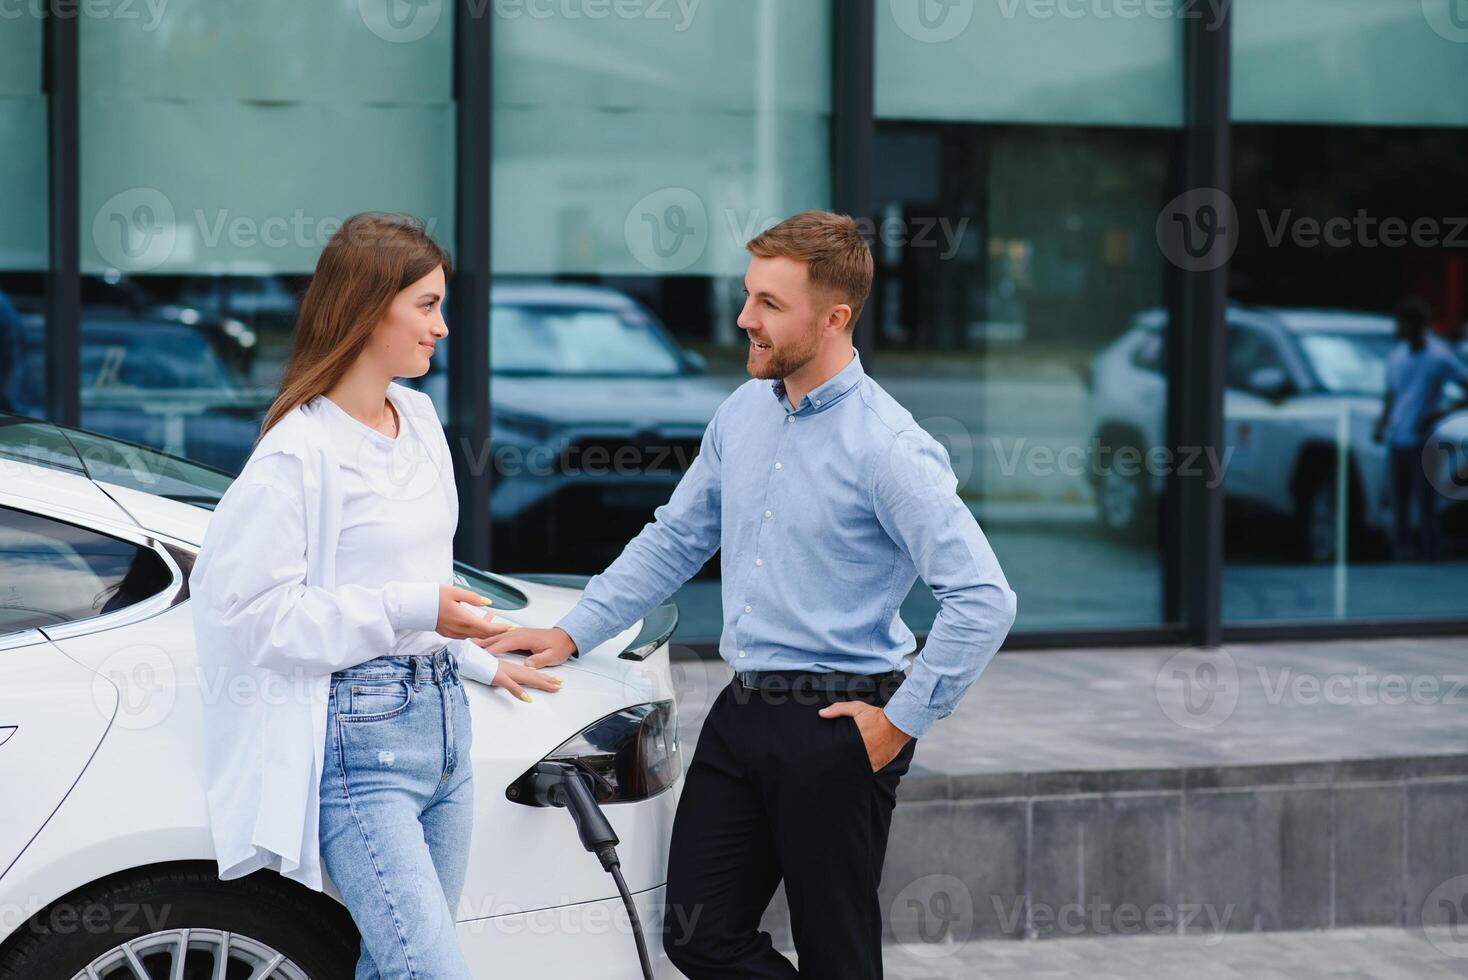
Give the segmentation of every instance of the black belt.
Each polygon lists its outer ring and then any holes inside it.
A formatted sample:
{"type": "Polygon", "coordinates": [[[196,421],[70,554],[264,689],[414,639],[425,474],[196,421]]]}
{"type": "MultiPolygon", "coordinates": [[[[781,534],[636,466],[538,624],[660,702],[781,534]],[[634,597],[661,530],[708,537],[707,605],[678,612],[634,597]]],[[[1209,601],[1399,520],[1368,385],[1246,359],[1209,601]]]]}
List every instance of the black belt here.
{"type": "Polygon", "coordinates": [[[824,672],[783,670],[735,672],[734,680],[745,689],[772,692],[818,691],[836,693],[878,695],[884,703],[907,678],[903,671],[892,671],[880,674],[863,674],[835,671],[824,672]]]}

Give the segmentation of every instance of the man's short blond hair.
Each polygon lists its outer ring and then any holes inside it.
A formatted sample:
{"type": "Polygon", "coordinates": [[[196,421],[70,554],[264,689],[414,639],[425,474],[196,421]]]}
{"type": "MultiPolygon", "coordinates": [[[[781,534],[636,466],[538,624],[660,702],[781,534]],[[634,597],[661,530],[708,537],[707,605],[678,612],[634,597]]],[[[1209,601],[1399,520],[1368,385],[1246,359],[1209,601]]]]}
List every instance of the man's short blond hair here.
{"type": "Polygon", "coordinates": [[[824,211],[806,211],[794,215],[749,241],[745,247],[751,254],[763,258],[784,257],[807,263],[809,280],[813,287],[834,296],[851,307],[852,313],[847,329],[853,328],[871,289],[873,277],[873,258],[868,244],[859,231],[856,222],[848,215],[824,211]]]}

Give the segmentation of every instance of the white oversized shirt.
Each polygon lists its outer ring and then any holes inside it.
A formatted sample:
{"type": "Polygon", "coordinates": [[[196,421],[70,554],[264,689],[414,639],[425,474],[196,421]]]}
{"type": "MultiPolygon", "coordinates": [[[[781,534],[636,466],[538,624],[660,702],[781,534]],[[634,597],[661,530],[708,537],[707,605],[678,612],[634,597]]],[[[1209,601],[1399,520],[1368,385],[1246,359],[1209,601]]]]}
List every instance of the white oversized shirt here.
{"type": "MultiPolygon", "coordinates": [[[[189,582],[201,682],[205,774],[211,831],[221,879],[232,879],[266,866],[317,891],[324,888],[319,851],[319,787],[324,753],[330,673],[388,654],[424,633],[455,651],[464,677],[488,684],[493,680],[499,661],[467,640],[445,640],[435,635],[439,584],[452,584],[451,550],[439,550],[432,574],[414,578],[392,557],[360,583],[339,572],[342,567],[357,570],[357,554],[338,554],[344,528],[345,488],[352,484],[341,457],[361,445],[339,444],[324,413],[335,407],[319,397],[290,411],[266,433],[214,510],[189,582]]],[[[420,516],[413,533],[452,536],[459,511],[448,445],[429,397],[393,382],[387,392],[403,418],[399,438],[411,425],[433,460],[434,479],[407,483],[420,516]]]]}

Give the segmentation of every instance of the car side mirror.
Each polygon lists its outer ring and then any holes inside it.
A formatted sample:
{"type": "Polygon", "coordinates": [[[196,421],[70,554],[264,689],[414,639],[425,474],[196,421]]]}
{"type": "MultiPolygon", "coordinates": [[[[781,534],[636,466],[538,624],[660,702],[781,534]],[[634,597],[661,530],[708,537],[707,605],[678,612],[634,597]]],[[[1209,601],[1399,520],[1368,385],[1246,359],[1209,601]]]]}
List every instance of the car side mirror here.
{"type": "Polygon", "coordinates": [[[1293,385],[1283,368],[1276,366],[1267,366],[1254,369],[1248,376],[1249,390],[1267,399],[1278,401],[1292,393],[1293,385]]]}

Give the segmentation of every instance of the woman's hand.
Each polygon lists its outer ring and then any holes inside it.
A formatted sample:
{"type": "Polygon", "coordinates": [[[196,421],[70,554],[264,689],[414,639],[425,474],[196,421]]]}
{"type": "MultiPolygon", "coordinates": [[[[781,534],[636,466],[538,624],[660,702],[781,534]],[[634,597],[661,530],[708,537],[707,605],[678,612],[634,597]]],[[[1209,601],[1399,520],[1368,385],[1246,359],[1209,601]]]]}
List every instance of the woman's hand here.
{"type": "Polygon", "coordinates": [[[493,615],[484,615],[465,607],[461,602],[478,609],[491,604],[488,599],[471,590],[442,584],[439,593],[439,610],[435,632],[451,639],[489,640],[515,628],[512,624],[492,622],[493,615]]]}
{"type": "Polygon", "coordinates": [[[503,688],[522,701],[531,702],[531,697],[523,688],[528,687],[551,692],[560,691],[562,682],[560,677],[544,674],[533,668],[501,659],[491,686],[503,688]]]}

